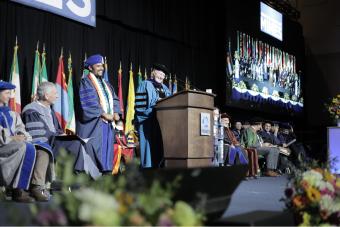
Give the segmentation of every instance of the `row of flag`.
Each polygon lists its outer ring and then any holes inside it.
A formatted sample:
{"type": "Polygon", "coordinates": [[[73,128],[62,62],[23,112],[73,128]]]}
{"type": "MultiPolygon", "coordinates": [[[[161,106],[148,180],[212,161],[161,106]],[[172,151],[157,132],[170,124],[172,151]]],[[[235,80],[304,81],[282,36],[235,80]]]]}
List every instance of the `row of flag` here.
{"type": "MultiPolygon", "coordinates": [[[[59,98],[54,105],[54,109],[61,126],[66,133],[73,134],[75,133],[75,116],[74,101],[73,80],[72,59],[70,53],[67,62],[67,76],[65,75],[63,49],[61,52],[58,65],[57,75],[55,83],[56,84],[59,98]]],[[[134,131],[133,121],[134,117],[135,91],[134,76],[131,63],[130,67],[129,74],[128,97],[127,98],[126,113],[124,109],[122,78],[122,69],[121,62],[118,71],[118,96],[120,104],[120,109],[122,113],[122,118],[125,120],[126,124],[124,128],[126,135],[134,131]]],[[[18,61],[18,44],[16,39],[10,75],[10,82],[16,86],[16,89],[12,91],[9,107],[16,112],[21,113],[21,98],[20,77],[18,61]]],[[[39,51],[39,43],[38,41],[35,55],[31,94],[31,101],[35,100],[36,96],[37,88],[39,84],[45,81],[49,81],[48,78],[46,63],[46,56],[45,45],[41,55],[39,51]]],[[[173,93],[177,93],[177,83],[176,76],[172,82],[171,75],[168,81],[169,90],[173,93]]],[[[145,69],[144,79],[140,67],[137,74],[138,86],[142,81],[147,79],[147,74],[145,69]]],[[[105,57],[105,64],[104,79],[108,81],[109,75],[107,62],[105,57]]],[[[87,75],[89,70],[84,70],[82,75],[87,75]]]]}
{"type": "MultiPolygon", "coordinates": [[[[65,132],[72,134],[76,133],[75,132],[75,121],[74,102],[73,104],[74,97],[73,86],[72,63],[71,53],[68,59],[68,81],[66,79],[64,71],[63,56],[62,52],[59,61],[58,70],[57,74],[56,83],[59,98],[54,105],[55,112],[60,123],[65,132]]],[[[19,47],[16,39],[16,45],[15,43],[12,64],[10,74],[10,82],[16,86],[16,90],[12,90],[11,97],[9,103],[9,107],[14,111],[21,114],[21,94],[20,77],[18,59],[18,51],[19,47]]],[[[40,60],[39,44],[38,42],[35,54],[33,76],[32,80],[31,101],[36,100],[36,95],[38,85],[44,81],[48,81],[48,77],[46,65],[46,53],[44,47],[40,60]]]]}

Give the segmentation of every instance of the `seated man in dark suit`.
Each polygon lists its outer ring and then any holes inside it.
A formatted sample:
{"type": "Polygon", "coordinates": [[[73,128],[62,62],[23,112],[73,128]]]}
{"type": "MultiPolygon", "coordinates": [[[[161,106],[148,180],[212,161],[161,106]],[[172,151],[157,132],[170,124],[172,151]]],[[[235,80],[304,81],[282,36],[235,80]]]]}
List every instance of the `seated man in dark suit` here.
{"type": "MultiPolygon", "coordinates": [[[[289,148],[286,148],[286,143],[281,142],[281,140],[277,137],[279,128],[276,124],[275,127],[271,121],[265,121],[264,126],[264,130],[262,130],[259,134],[263,140],[263,142],[269,146],[278,147],[278,149],[282,150],[286,149],[287,150],[289,148]]],[[[279,162],[278,169],[282,172],[290,173],[290,169],[294,168],[293,164],[289,161],[287,156],[281,153],[279,156],[279,162]]]]}
{"type": "Polygon", "coordinates": [[[274,135],[271,130],[272,130],[272,123],[269,121],[265,121],[263,125],[263,130],[259,131],[258,133],[261,138],[262,138],[263,142],[272,145],[274,145],[278,142],[276,141],[275,140],[274,135]]]}
{"type": "Polygon", "coordinates": [[[241,138],[241,133],[243,132],[242,127],[242,122],[240,121],[235,121],[234,125],[234,129],[232,131],[234,135],[238,142],[240,142],[241,138]]]}

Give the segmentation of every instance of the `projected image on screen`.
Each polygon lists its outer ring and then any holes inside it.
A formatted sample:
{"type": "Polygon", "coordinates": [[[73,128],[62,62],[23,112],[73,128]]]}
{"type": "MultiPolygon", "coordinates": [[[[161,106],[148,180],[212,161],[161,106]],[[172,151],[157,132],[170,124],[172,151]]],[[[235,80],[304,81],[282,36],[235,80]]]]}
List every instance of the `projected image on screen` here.
{"type": "Polygon", "coordinates": [[[334,173],[340,174],[340,127],[332,127],[328,128],[328,159],[331,163],[331,171],[334,173]]]}
{"type": "Polygon", "coordinates": [[[261,31],[281,41],[282,41],[282,14],[265,4],[261,2],[260,5],[260,27],[261,31]]]}
{"type": "Polygon", "coordinates": [[[226,71],[230,81],[232,81],[232,91],[231,98],[233,102],[242,101],[247,101],[260,104],[265,103],[277,106],[297,112],[301,112],[303,107],[303,100],[301,90],[301,73],[297,72],[296,67],[296,57],[244,33],[237,31],[237,47],[234,52],[229,49],[227,52],[227,57],[226,61],[227,67],[226,71]],[[231,53],[234,53],[232,57],[231,53]]]}

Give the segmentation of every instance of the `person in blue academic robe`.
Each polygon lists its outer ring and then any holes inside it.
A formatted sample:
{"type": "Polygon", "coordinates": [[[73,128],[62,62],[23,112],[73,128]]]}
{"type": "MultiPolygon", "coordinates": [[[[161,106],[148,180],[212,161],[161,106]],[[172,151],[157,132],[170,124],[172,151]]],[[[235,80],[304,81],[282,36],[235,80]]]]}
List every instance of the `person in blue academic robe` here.
{"type": "Polygon", "coordinates": [[[92,149],[95,156],[94,161],[102,173],[111,172],[113,168],[114,146],[114,122],[119,120],[119,114],[121,114],[119,106],[119,100],[115,93],[114,89],[109,82],[104,80],[103,76],[104,70],[104,61],[102,55],[93,55],[88,58],[85,63],[85,66],[90,72],[81,79],[79,91],[80,99],[80,116],[77,125],[77,133],[82,139],[90,138],[87,151],[91,153],[88,149],[92,149]]]}
{"type": "Polygon", "coordinates": [[[4,81],[0,81],[0,186],[5,186],[10,191],[12,191],[12,199],[19,202],[33,202],[34,200],[41,201],[48,201],[50,197],[49,192],[44,188],[47,181],[51,182],[54,180],[53,161],[53,155],[49,145],[45,143],[34,143],[29,133],[27,132],[19,114],[11,111],[7,104],[11,94],[10,90],[16,87],[12,84],[4,81]]]}
{"type": "Polygon", "coordinates": [[[60,124],[52,107],[52,106],[58,98],[58,93],[55,84],[50,82],[42,82],[37,89],[37,100],[36,100],[25,106],[22,112],[22,116],[28,133],[32,136],[33,142],[39,142],[48,143],[53,149],[55,158],[57,159],[59,151],[63,149],[72,154],[75,160],[74,169],[77,172],[85,172],[95,179],[101,175],[93,161],[95,156],[92,149],[86,149],[87,144],[75,136],[66,135],[60,124]],[[89,154],[85,152],[88,150],[89,154]]]}
{"type": "Polygon", "coordinates": [[[138,86],[136,94],[135,113],[136,124],[136,128],[138,128],[140,148],[140,153],[141,167],[143,168],[160,167],[161,163],[163,159],[163,145],[159,126],[154,108],[158,100],[170,96],[171,94],[170,90],[163,83],[165,76],[168,72],[167,68],[163,65],[159,64],[154,64],[151,74],[151,79],[145,80],[138,86]]]}

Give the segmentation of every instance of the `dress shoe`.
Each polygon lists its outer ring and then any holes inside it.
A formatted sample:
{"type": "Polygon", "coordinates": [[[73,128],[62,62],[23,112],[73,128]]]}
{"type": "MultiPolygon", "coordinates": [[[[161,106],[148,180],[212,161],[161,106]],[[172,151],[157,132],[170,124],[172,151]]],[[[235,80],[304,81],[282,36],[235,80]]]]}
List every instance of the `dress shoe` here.
{"type": "Polygon", "coordinates": [[[8,187],[5,188],[5,193],[6,197],[7,197],[11,198],[13,193],[13,189],[12,189],[8,187]]]}
{"type": "Polygon", "coordinates": [[[274,177],[281,176],[279,174],[271,170],[267,170],[269,171],[265,172],[265,176],[274,177]]]}
{"type": "Polygon", "coordinates": [[[22,189],[13,189],[12,194],[12,200],[18,202],[30,203],[35,201],[35,199],[30,196],[28,192],[27,192],[22,189]]]}
{"type": "Polygon", "coordinates": [[[35,198],[37,202],[38,201],[42,201],[40,202],[49,201],[50,197],[50,193],[45,189],[41,186],[37,185],[33,185],[30,190],[31,196],[35,198]]]}

